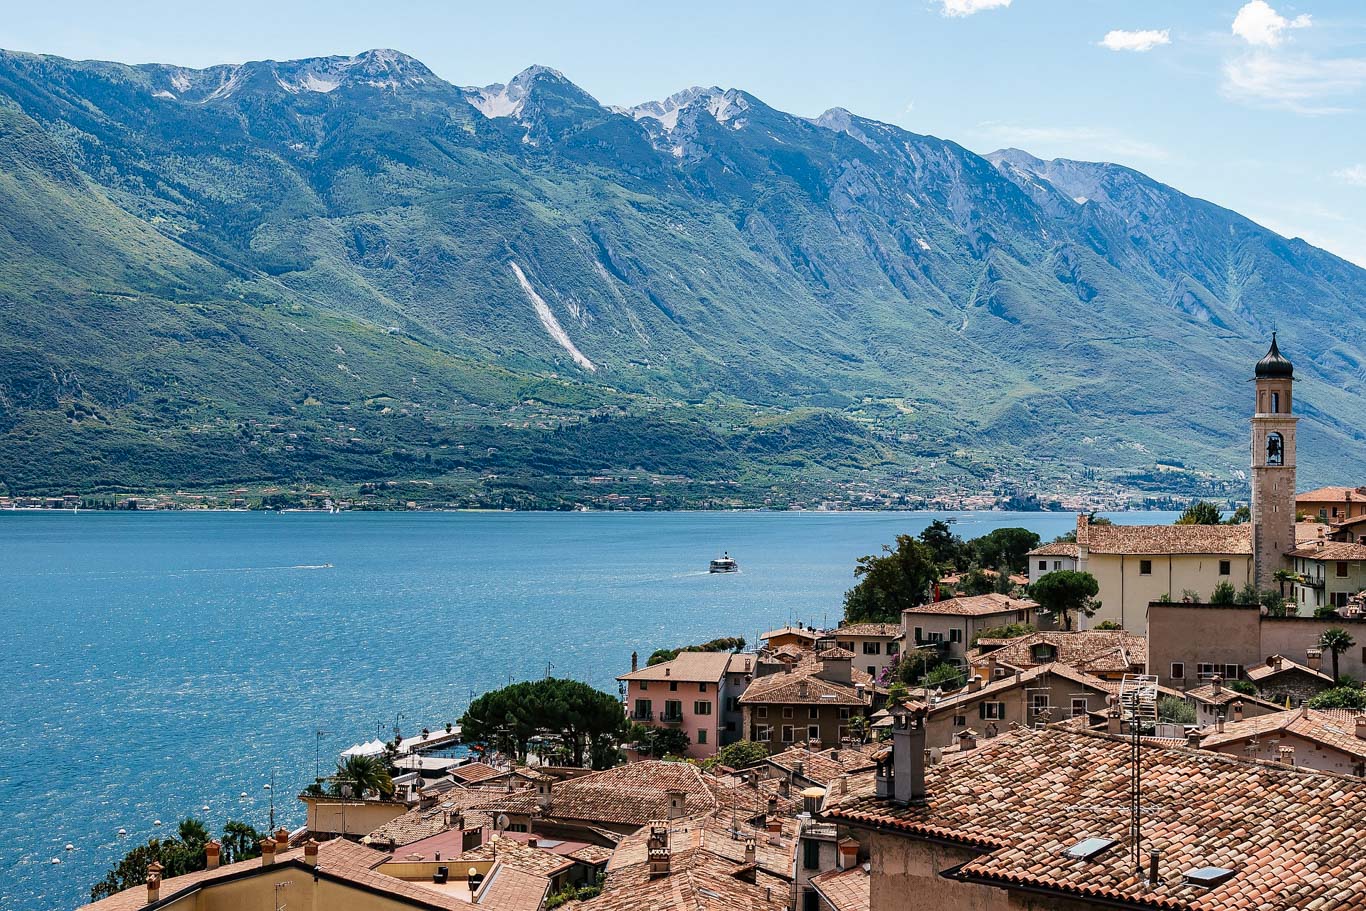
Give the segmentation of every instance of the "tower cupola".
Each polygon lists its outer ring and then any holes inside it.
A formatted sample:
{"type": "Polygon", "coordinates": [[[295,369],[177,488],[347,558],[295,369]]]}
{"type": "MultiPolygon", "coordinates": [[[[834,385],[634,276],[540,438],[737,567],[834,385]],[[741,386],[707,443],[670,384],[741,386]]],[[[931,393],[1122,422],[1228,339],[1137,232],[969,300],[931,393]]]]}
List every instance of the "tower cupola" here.
{"type": "Polygon", "coordinates": [[[1255,375],[1257,379],[1272,378],[1280,378],[1293,379],[1293,364],[1280,353],[1275,335],[1274,331],[1269,352],[1256,364],[1255,375]]]}

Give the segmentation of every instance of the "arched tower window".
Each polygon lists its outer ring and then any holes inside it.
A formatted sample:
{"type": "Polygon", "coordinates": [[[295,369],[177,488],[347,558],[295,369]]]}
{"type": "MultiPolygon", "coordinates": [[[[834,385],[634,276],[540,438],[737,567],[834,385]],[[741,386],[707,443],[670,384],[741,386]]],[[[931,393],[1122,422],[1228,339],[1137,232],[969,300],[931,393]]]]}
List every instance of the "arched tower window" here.
{"type": "Polygon", "coordinates": [[[1277,432],[1272,432],[1267,435],[1266,442],[1266,465],[1284,465],[1284,442],[1281,434],[1277,432]]]}

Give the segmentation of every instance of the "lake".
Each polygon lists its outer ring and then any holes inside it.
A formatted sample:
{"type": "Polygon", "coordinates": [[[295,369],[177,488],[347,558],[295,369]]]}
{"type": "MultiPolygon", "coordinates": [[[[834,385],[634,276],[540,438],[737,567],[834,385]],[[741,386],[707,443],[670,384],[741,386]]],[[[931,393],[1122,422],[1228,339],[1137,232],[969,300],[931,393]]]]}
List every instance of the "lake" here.
{"type": "MultiPolygon", "coordinates": [[[[473,695],[513,680],[553,673],[616,692],[615,676],[629,670],[630,654],[733,635],[754,642],[758,632],[796,620],[819,625],[836,623],[856,558],[949,514],[967,539],[999,527],[1026,526],[1048,539],[1075,526],[1071,513],[345,513],[0,513],[0,612],[7,638],[0,655],[0,744],[0,907],[13,911],[71,908],[86,901],[89,886],[129,848],[193,812],[217,831],[232,817],[266,828],[272,774],[278,822],[297,826],[304,815],[294,795],[353,742],[455,722],[473,695]],[[707,563],[725,549],[741,562],[739,575],[708,575],[707,563]]],[[[1171,522],[1172,513],[1126,513],[1123,522],[1171,522]]]]}

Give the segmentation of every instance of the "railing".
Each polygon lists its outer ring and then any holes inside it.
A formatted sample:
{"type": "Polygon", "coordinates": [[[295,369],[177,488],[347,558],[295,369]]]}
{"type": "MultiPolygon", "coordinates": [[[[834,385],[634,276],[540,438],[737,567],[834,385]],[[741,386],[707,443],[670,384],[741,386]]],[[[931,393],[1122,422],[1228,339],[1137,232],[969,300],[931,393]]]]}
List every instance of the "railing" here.
{"type": "Polygon", "coordinates": [[[640,711],[642,710],[635,710],[630,715],[631,720],[641,722],[653,720],[654,714],[652,710],[640,711]]]}
{"type": "Polygon", "coordinates": [[[666,712],[661,714],[660,718],[661,722],[668,724],[675,724],[682,723],[683,719],[683,716],[681,712],[666,712]]]}

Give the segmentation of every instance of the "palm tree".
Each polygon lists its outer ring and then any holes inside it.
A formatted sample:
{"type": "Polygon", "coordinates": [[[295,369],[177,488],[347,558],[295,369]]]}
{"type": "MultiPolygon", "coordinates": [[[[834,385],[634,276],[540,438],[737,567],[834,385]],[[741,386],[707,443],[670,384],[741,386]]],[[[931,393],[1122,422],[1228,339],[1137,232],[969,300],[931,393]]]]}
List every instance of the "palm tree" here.
{"type": "Polygon", "coordinates": [[[333,779],[337,785],[349,784],[358,797],[372,790],[387,798],[394,793],[394,784],[386,766],[379,758],[372,756],[354,755],[338,762],[336,774],[333,779]]]}
{"type": "Polygon", "coordinates": [[[1354,646],[1355,642],[1351,635],[1344,629],[1339,627],[1330,627],[1321,634],[1319,646],[1330,651],[1332,660],[1333,677],[1336,684],[1339,671],[1339,655],[1354,646]]]}

